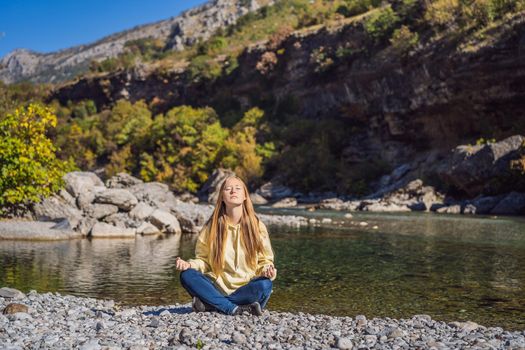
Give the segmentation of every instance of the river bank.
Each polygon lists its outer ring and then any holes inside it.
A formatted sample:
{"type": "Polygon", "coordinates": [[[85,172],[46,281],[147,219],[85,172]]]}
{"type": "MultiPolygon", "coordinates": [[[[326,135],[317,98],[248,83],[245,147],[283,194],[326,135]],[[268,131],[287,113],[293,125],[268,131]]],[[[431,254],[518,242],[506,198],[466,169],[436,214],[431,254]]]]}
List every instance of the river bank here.
{"type": "Polygon", "coordinates": [[[525,347],[525,331],[510,332],[498,327],[484,327],[473,322],[445,322],[433,320],[429,315],[416,315],[409,319],[372,318],[368,319],[362,315],[351,317],[338,317],[300,313],[294,314],[271,311],[267,311],[260,317],[246,315],[234,317],[213,313],[192,313],[189,305],[145,306],[123,307],[110,300],[103,300],[50,293],[41,294],[31,290],[27,295],[3,288],[0,292],[0,307],[3,311],[8,304],[15,303],[27,306],[27,310],[20,306],[16,313],[0,315],[0,341],[4,349],[49,348],[114,349],[174,348],[179,349],[193,348],[214,349],[245,348],[250,349],[317,349],[326,348],[355,349],[364,347],[385,349],[408,348],[471,348],[492,349],[525,347]]]}

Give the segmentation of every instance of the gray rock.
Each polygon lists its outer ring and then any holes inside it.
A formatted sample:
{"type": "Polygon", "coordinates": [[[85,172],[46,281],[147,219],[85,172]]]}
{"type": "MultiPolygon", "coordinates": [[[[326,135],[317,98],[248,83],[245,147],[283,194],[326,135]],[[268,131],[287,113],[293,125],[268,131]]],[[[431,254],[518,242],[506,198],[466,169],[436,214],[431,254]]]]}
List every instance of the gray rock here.
{"type": "Polygon", "coordinates": [[[322,209],[338,210],[355,210],[359,205],[359,203],[346,202],[339,198],[335,197],[336,198],[326,198],[320,201],[318,207],[322,209]]]}
{"type": "Polygon", "coordinates": [[[162,208],[169,211],[178,206],[182,202],[178,200],[170,190],[168,186],[165,184],[157,182],[151,182],[142,184],[135,185],[127,189],[129,191],[141,202],[143,202],[155,208],[162,208]]]}
{"type": "Polygon", "coordinates": [[[177,206],[170,211],[177,217],[177,219],[181,225],[181,229],[185,232],[198,233],[206,222],[211,216],[213,211],[213,206],[208,204],[196,204],[192,203],[178,202],[177,206]]]}
{"type": "Polygon", "coordinates": [[[134,206],[138,204],[138,200],[132,193],[127,190],[123,189],[109,189],[104,191],[96,193],[95,196],[95,203],[110,204],[117,206],[120,209],[126,211],[131,210],[134,206]]]}
{"type": "Polygon", "coordinates": [[[471,332],[479,328],[479,326],[477,323],[470,321],[466,321],[468,322],[452,322],[448,324],[452,327],[454,327],[459,329],[462,331],[467,332],[471,332]]]}
{"type": "Polygon", "coordinates": [[[493,191],[491,180],[497,178],[504,178],[508,176],[509,162],[515,157],[525,138],[519,135],[515,135],[498,142],[485,145],[473,146],[458,146],[454,151],[451,157],[439,168],[438,173],[444,182],[462,190],[471,196],[475,196],[484,192],[489,193],[493,191]]]}
{"type": "Polygon", "coordinates": [[[91,206],[95,199],[95,191],[93,190],[89,190],[91,191],[86,191],[79,194],[79,195],[76,199],[76,203],[77,207],[83,210],[85,210],[91,206]]]}
{"type": "Polygon", "coordinates": [[[377,202],[379,203],[374,203],[367,205],[364,206],[362,210],[366,211],[377,212],[405,212],[412,211],[407,206],[399,205],[393,203],[377,202]]]}
{"type": "Polygon", "coordinates": [[[272,207],[277,208],[282,208],[293,207],[297,206],[297,200],[293,197],[286,197],[272,204],[272,207]]]}
{"type": "Polygon", "coordinates": [[[272,200],[278,200],[287,197],[291,196],[293,193],[292,189],[281,184],[276,180],[266,183],[256,190],[256,193],[262,196],[267,199],[272,200]]]}
{"type": "Polygon", "coordinates": [[[491,214],[496,215],[516,215],[525,214],[525,193],[511,192],[506,196],[491,210],[491,214]]]}
{"type": "Polygon", "coordinates": [[[108,188],[117,189],[122,189],[131,187],[137,185],[143,184],[143,181],[126,173],[118,173],[118,174],[112,177],[106,181],[106,185],[108,188]]]}
{"type": "Polygon", "coordinates": [[[33,212],[36,219],[40,221],[59,221],[63,219],[68,219],[75,228],[82,216],[82,212],[75,207],[72,206],[59,196],[53,195],[49,197],[44,199],[39,203],[33,204],[33,212]]]}
{"type": "Polygon", "coordinates": [[[268,203],[268,201],[262,196],[254,192],[255,193],[250,193],[250,198],[253,204],[259,205],[263,205],[268,203]]]}
{"type": "Polygon", "coordinates": [[[344,337],[342,337],[338,339],[336,345],[337,348],[343,350],[351,350],[353,349],[353,345],[352,341],[348,338],[344,337]]]}
{"type": "Polygon", "coordinates": [[[232,336],[232,342],[236,343],[237,344],[245,344],[247,340],[245,335],[241,333],[237,332],[234,332],[232,336]]]}
{"type": "Polygon", "coordinates": [[[60,229],[53,229],[52,227],[56,225],[54,222],[30,221],[9,220],[7,221],[0,221],[0,239],[27,240],[67,240],[81,237],[81,234],[72,230],[60,229]]]}
{"type": "Polygon", "coordinates": [[[460,214],[462,210],[461,209],[461,205],[457,204],[455,205],[454,205],[442,207],[436,210],[436,212],[440,213],[455,214],[460,214]]]}
{"type": "Polygon", "coordinates": [[[74,197],[79,197],[80,193],[92,190],[96,186],[104,186],[103,182],[100,179],[95,173],[89,172],[74,171],[66,174],[63,178],[65,182],[65,187],[68,192],[74,197]]]}
{"type": "Polygon", "coordinates": [[[113,214],[117,213],[119,209],[116,205],[108,204],[92,204],[84,210],[85,214],[90,217],[97,219],[101,219],[113,214]]]}
{"type": "Polygon", "coordinates": [[[90,232],[92,228],[98,221],[93,218],[85,217],[80,220],[79,224],[76,229],[78,233],[82,235],[87,236],[90,232]]]}
{"type": "Polygon", "coordinates": [[[130,217],[128,213],[124,213],[120,212],[119,213],[115,213],[110,215],[103,218],[103,221],[109,224],[122,228],[137,228],[143,223],[139,220],[136,220],[130,217]]]}
{"type": "Polygon", "coordinates": [[[359,327],[365,327],[367,324],[367,318],[363,315],[357,315],[355,318],[356,322],[356,326],[359,327]]]}
{"type": "Polygon", "coordinates": [[[98,350],[102,349],[102,348],[99,343],[99,340],[97,339],[91,339],[86,342],[80,347],[80,350],[98,350]]]}
{"type": "Polygon", "coordinates": [[[467,203],[463,209],[463,214],[475,214],[477,213],[477,209],[474,205],[469,203],[468,205],[467,203]]]}
{"type": "Polygon", "coordinates": [[[484,197],[479,197],[473,200],[468,203],[475,207],[475,214],[489,214],[492,209],[500,202],[503,197],[504,196],[488,196],[484,197]]]}
{"type": "Polygon", "coordinates": [[[163,210],[158,209],[153,212],[149,218],[150,222],[154,225],[160,230],[169,233],[181,233],[182,230],[178,221],[175,216],[163,210]]]}
{"type": "Polygon", "coordinates": [[[2,287],[1,289],[0,287],[0,297],[11,299],[21,299],[25,298],[25,294],[18,290],[13,288],[6,287],[2,287]]]}
{"type": "Polygon", "coordinates": [[[151,235],[160,233],[160,230],[155,226],[148,222],[144,222],[136,229],[136,233],[138,234],[147,235],[151,235]]]}
{"type": "Polygon", "coordinates": [[[220,169],[216,169],[204,184],[197,194],[200,200],[214,205],[217,201],[219,194],[220,187],[226,178],[231,176],[235,176],[234,172],[228,169],[218,168],[220,169]]]}
{"type": "Polygon", "coordinates": [[[58,193],[59,197],[63,199],[69,206],[74,207],[76,206],[76,201],[74,197],[67,191],[64,189],[60,189],[58,193]]]}
{"type": "Polygon", "coordinates": [[[402,337],[404,336],[404,332],[399,328],[393,328],[388,334],[388,338],[397,338],[402,337]]]}
{"type": "Polygon", "coordinates": [[[101,222],[97,222],[92,228],[90,233],[91,237],[96,238],[135,238],[135,229],[118,227],[105,223],[101,222]]]}
{"type": "Polygon", "coordinates": [[[144,220],[148,218],[154,211],[155,209],[149,205],[143,202],[139,202],[129,213],[130,217],[131,217],[137,220],[144,220]]]}

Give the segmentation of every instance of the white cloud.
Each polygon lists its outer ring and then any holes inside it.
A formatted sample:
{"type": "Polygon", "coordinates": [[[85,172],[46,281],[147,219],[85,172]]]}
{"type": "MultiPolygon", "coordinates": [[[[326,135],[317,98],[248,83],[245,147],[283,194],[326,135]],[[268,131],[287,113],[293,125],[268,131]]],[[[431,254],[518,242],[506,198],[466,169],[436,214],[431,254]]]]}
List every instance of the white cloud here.
{"type": "Polygon", "coordinates": [[[0,32],[0,39],[1,39],[6,36],[6,33],[4,32],[0,32]]]}

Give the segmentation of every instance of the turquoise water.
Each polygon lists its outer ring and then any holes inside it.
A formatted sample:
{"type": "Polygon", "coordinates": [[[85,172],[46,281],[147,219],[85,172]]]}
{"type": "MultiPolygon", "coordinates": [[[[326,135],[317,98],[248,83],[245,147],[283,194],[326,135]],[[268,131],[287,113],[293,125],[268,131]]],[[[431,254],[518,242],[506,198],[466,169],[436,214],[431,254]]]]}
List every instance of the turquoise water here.
{"type": "MultiPolygon", "coordinates": [[[[298,229],[270,227],[272,243],[275,251],[278,274],[269,308],[275,310],[355,316],[404,318],[423,313],[443,321],[472,320],[487,326],[502,326],[509,329],[525,329],[525,220],[521,218],[503,218],[452,216],[419,213],[389,214],[356,213],[352,220],[343,218],[343,213],[318,211],[312,213],[295,210],[291,213],[319,218],[332,218],[332,224],[298,229]],[[359,221],[367,221],[368,227],[359,226],[359,221]]],[[[63,242],[28,242],[0,241],[0,284],[28,291],[32,289],[101,298],[110,298],[123,303],[159,305],[190,300],[180,285],[174,266],[175,256],[191,257],[195,235],[172,235],[155,237],[138,237],[130,240],[118,239],[79,240],[63,242]]]]}

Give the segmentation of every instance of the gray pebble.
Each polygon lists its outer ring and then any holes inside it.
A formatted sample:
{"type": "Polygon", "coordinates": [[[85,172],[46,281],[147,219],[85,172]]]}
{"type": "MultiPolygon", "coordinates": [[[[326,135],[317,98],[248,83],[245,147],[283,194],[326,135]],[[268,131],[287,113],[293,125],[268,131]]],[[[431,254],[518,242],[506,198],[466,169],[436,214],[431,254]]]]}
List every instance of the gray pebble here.
{"type": "Polygon", "coordinates": [[[344,338],[339,338],[336,345],[338,349],[343,350],[350,350],[353,348],[353,344],[351,340],[348,338],[342,337],[344,338]]]}

